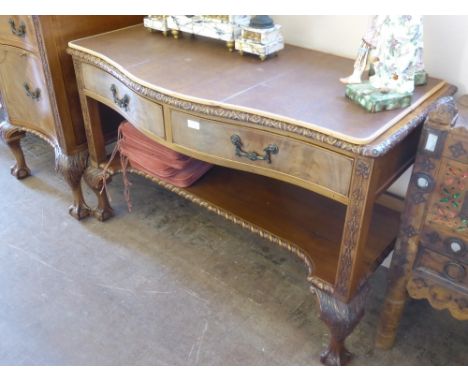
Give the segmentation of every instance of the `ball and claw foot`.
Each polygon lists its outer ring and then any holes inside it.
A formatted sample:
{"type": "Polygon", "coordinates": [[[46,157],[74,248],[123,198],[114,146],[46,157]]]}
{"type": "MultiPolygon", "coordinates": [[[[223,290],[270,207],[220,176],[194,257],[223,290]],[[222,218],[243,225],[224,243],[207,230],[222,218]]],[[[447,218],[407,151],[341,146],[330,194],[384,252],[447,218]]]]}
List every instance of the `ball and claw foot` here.
{"type": "Polygon", "coordinates": [[[77,220],[81,220],[91,215],[91,209],[86,205],[71,205],[69,208],[69,214],[77,220]]]}
{"type": "Polygon", "coordinates": [[[178,39],[179,37],[179,31],[177,30],[171,30],[171,33],[174,39],[178,39]]]}
{"type": "Polygon", "coordinates": [[[113,210],[111,209],[100,209],[98,208],[93,211],[93,215],[98,221],[103,222],[109,219],[114,216],[113,210]]]}
{"type": "Polygon", "coordinates": [[[259,56],[261,61],[265,61],[267,56],[262,54],[262,55],[259,56]]]}
{"type": "Polygon", "coordinates": [[[233,52],[235,44],[234,41],[227,41],[226,43],[227,49],[228,47],[229,52],[233,52]]]}
{"type": "Polygon", "coordinates": [[[10,172],[12,176],[15,176],[18,180],[23,179],[31,175],[30,169],[27,167],[18,167],[18,165],[17,164],[13,164],[15,165],[11,166],[10,172]]]}
{"type": "Polygon", "coordinates": [[[353,358],[353,354],[347,350],[344,346],[338,346],[337,347],[331,346],[326,350],[321,353],[320,358],[321,363],[328,366],[343,366],[348,364],[353,358]]]}

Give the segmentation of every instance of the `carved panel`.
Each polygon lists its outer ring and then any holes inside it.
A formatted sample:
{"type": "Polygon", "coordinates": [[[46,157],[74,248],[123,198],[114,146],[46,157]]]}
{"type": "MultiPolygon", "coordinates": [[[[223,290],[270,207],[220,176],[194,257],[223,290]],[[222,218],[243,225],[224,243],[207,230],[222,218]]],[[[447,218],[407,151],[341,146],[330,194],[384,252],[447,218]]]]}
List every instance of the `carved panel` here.
{"type": "Polygon", "coordinates": [[[350,202],[346,216],[346,220],[343,234],[341,251],[338,268],[336,284],[336,292],[345,297],[350,286],[350,278],[353,262],[353,258],[356,252],[364,213],[365,202],[371,169],[372,162],[364,158],[358,158],[356,161],[353,179],[352,181],[350,202]]]}
{"type": "Polygon", "coordinates": [[[467,153],[463,146],[462,142],[459,141],[459,142],[448,147],[451,152],[453,157],[457,159],[463,155],[464,155],[467,153]]]}
{"type": "Polygon", "coordinates": [[[465,213],[465,196],[468,185],[468,166],[453,161],[445,161],[439,172],[439,180],[432,197],[427,216],[427,222],[431,224],[439,224],[449,229],[453,232],[458,233],[465,232],[468,227],[468,217],[465,213]]]}
{"type": "MultiPolygon", "coordinates": [[[[414,129],[422,124],[427,114],[434,106],[433,104],[420,113],[414,113],[412,118],[386,139],[377,144],[371,145],[356,145],[304,127],[250,113],[225,108],[217,106],[212,106],[185,100],[171,96],[165,94],[146,87],[132,80],[119,70],[102,59],[76,49],[68,48],[68,52],[77,59],[95,66],[104,70],[118,79],[129,88],[138,94],[156,101],[184,111],[189,111],[236,121],[249,123],[289,132],[357,154],[372,157],[378,157],[383,155],[407,137],[414,129]]],[[[446,86],[444,95],[450,95],[454,93],[456,88],[452,86],[446,86]]]]}
{"type": "Polygon", "coordinates": [[[448,309],[455,318],[461,320],[468,320],[468,296],[465,294],[449,288],[445,287],[436,281],[431,279],[415,276],[408,281],[407,289],[410,296],[417,299],[427,299],[433,307],[440,310],[443,309],[448,309]]]}

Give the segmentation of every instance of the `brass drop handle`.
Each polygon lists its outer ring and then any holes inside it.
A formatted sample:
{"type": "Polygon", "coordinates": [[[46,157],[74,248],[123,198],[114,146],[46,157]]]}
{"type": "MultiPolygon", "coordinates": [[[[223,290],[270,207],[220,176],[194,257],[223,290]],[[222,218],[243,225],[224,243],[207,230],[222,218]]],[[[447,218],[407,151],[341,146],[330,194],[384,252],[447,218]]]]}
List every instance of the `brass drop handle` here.
{"type": "Polygon", "coordinates": [[[252,161],[263,160],[268,161],[266,162],[271,163],[271,155],[279,153],[279,147],[275,144],[270,144],[265,148],[263,150],[265,154],[260,156],[256,151],[248,152],[242,149],[243,145],[240,137],[236,134],[231,135],[231,141],[235,147],[235,155],[242,157],[246,157],[252,161]]]}
{"type": "Polygon", "coordinates": [[[22,20],[19,26],[17,27],[15,22],[11,17],[8,22],[9,22],[11,33],[19,37],[24,37],[26,34],[26,26],[24,22],[22,20]]]}
{"type": "Polygon", "coordinates": [[[34,100],[39,101],[41,93],[41,90],[38,88],[36,88],[33,92],[29,84],[25,82],[23,85],[24,88],[27,96],[34,100]]]}
{"type": "Polygon", "coordinates": [[[118,97],[117,90],[117,88],[113,83],[110,88],[111,91],[113,96],[114,103],[121,108],[122,108],[126,111],[128,111],[129,101],[130,103],[130,97],[126,94],[121,98],[118,97]]]}

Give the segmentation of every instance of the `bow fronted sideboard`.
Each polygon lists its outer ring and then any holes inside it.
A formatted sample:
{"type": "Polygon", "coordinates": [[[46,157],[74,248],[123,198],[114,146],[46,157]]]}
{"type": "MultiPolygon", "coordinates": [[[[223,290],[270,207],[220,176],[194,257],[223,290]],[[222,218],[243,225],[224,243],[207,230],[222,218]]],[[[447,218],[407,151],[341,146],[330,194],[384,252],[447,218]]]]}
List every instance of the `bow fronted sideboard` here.
{"type": "Polygon", "coordinates": [[[347,363],[351,357],[343,343],[362,317],[368,285],[367,280],[392,248],[399,227],[399,211],[381,203],[384,192],[413,162],[421,126],[428,111],[442,96],[453,95],[455,88],[441,80],[430,78],[426,86],[418,87],[409,108],[375,114],[368,113],[345,98],[344,89],[338,80],[352,65],[352,60],[288,45],[278,56],[262,62],[252,56],[241,56],[227,51],[222,43],[202,38],[182,38],[175,40],[148,31],[140,25],[70,42],[68,51],[73,57],[88,141],[90,158],[84,177],[99,199],[94,216],[103,221],[114,213],[102,185],[122,170],[117,156],[106,168],[110,153],[105,144],[101,108],[111,108],[151,139],[176,151],[213,164],[213,168],[191,187],[179,188],[132,168],[128,170],[150,178],[156,183],[291,251],[305,261],[312,292],[317,296],[322,319],[330,329],[330,345],[322,355],[322,363],[334,365],[347,363]]]}
{"type": "Polygon", "coordinates": [[[69,209],[70,214],[78,220],[89,215],[90,211],[83,199],[80,181],[87,162],[87,146],[72,60],[66,52],[68,40],[136,24],[141,20],[141,16],[126,16],[122,15],[104,16],[62,16],[44,15],[38,16],[16,15],[0,15],[0,98],[5,109],[5,118],[0,118],[0,137],[6,142],[14,156],[15,162],[11,168],[11,174],[19,180],[28,177],[31,172],[27,165],[20,141],[26,132],[36,135],[48,143],[54,150],[56,171],[61,174],[71,189],[73,197],[73,203],[69,209]]]}

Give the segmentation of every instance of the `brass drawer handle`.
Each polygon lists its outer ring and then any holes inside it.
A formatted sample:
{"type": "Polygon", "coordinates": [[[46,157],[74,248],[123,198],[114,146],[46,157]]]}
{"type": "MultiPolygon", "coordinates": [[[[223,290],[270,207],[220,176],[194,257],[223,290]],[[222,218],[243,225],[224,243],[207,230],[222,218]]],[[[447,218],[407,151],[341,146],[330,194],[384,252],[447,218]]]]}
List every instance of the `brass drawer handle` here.
{"type": "Polygon", "coordinates": [[[117,88],[113,83],[110,88],[111,91],[113,96],[114,103],[121,108],[122,108],[126,111],[128,111],[128,106],[130,101],[130,97],[126,94],[121,98],[118,97],[117,90],[117,88]]]}
{"type": "Polygon", "coordinates": [[[9,22],[11,33],[19,37],[24,37],[26,34],[26,26],[23,20],[17,28],[15,22],[11,17],[8,22],[9,22]]]}
{"type": "Polygon", "coordinates": [[[24,83],[23,86],[25,90],[27,96],[34,100],[39,101],[41,93],[41,89],[37,88],[33,91],[31,91],[31,88],[28,83],[24,83]]]}
{"type": "Polygon", "coordinates": [[[276,154],[280,151],[276,144],[271,144],[266,147],[263,150],[265,154],[260,156],[257,152],[251,151],[253,152],[248,152],[242,149],[243,144],[240,137],[236,134],[231,135],[231,141],[235,147],[235,151],[236,155],[241,157],[245,157],[251,160],[251,161],[264,160],[271,164],[271,154],[276,154]]]}

